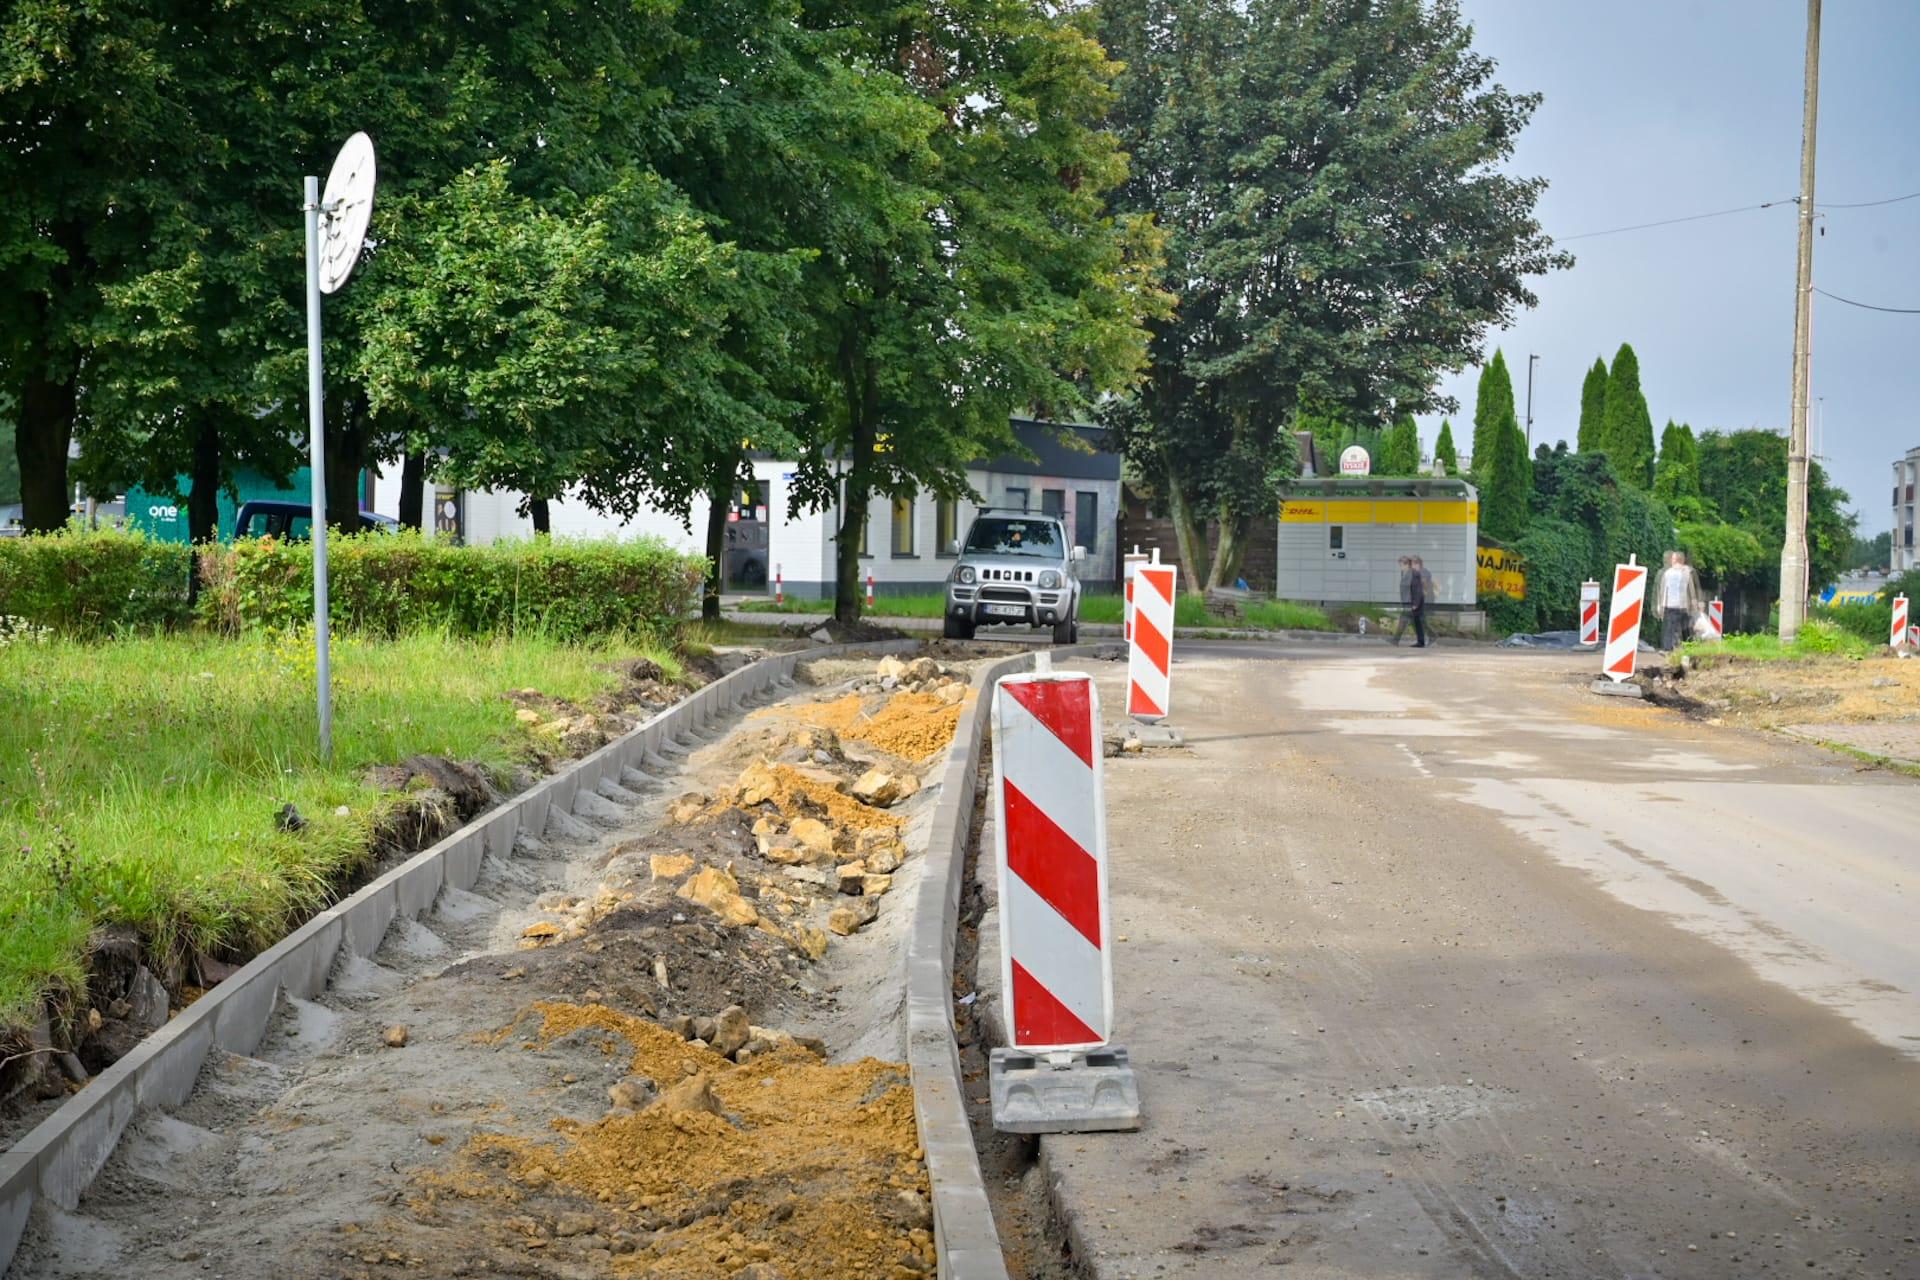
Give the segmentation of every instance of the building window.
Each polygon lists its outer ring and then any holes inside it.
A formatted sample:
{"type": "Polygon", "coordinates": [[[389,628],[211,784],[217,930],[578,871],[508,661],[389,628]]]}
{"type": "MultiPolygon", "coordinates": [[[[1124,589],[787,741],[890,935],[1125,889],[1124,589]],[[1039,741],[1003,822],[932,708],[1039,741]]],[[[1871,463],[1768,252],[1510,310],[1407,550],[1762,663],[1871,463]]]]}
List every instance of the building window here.
{"type": "Polygon", "coordinates": [[[1075,527],[1073,534],[1076,545],[1085,546],[1090,556],[1096,554],[1099,541],[1098,496],[1096,492],[1076,491],[1075,527]]]}
{"type": "Polygon", "coordinates": [[[891,514],[891,555],[900,558],[912,558],[915,554],[915,501],[911,498],[895,498],[892,503],[891,514]]]}
{"type": "Polygon", "coordinates": [[[1059,517],[1065,517],[1065,491],[1057,489],[1044,489],[1041,494],[1042,502],[1042,514],[1059,517]]]}
{"type": "Polygon", "coordinates": [[[935,552],[937,556],[950,556],[954,554],[953,545],[957,536],[957,500],[950,498],[936,499],[936,543],[935,552]]]}
{"type": "Polygon", "coordinates": [[[1022,487],[1010,487],[1004,490],[1004,506],[1009,509],[1021,511],[1028,510],[1029,489],[1022,487]]]}
{"type": "Polygon", "coordinates": [[[1344,526],[1328,526],[1329,550],[1333,552],[1344,552],[1344,526]]]}

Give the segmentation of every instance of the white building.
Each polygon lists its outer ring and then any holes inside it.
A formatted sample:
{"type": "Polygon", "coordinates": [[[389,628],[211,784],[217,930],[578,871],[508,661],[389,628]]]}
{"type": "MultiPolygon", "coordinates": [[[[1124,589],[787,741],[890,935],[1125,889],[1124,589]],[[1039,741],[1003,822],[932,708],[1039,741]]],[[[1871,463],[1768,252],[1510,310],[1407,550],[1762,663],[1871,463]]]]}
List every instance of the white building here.
{"type": "MultiPolygon", "coordinates": [[[[1120,508],[1120,457],[1104,449],[1104,432],[1091,427],[1062,427],[1016,418],[1014,434],[1033,459],[1009,456],[979,462],[967,470],[969,484],[991,506],[1063,514],[1074,543],[1088,548],[1081,576],[1091,586],[1110,585],[1117,577],[1116,523],[1120,508]]],[[[838,510],[802,511],[790,502],[795,463],[761,457],[752,461],[753,489],[739,495],[729,522],[728,590],[771,592],[776,573],[786,594],[802,599],[832,598],[838,510]]],[[[891,502],[877,495],[872,501],[860,571],[873,576],[876,592],[921,592],[939,589],[951,565],[953,541],[964,537],[979,505],[923,495],[891,502]]],[[[657,508],[644,507],[629,521],[602,514],[580,501],[566,497],[549,503],[550,527],[554,536],[625,537],[653,535],[695,555],[704,552],[708,500],[696,498],[686,524],[657,508]]],[[[435,526],[475,544],[532,535],[531,519],[518,513],[523,499],[518,493],[456,491],[428,482],[423,499],[435,526]]],[[[375,510],[397,518],[400,493],[398,464],[375,482],[375,510]]]]}
{"type": "Polygon", "coordinates": [[[1892,574],[1898,575],[1920,564],[1915,548],[1916,502],[1916,485],[1920,483],[1920,447],[1916,447],[1894,462],[1893,510],[1890,567],[1892,574]]]}

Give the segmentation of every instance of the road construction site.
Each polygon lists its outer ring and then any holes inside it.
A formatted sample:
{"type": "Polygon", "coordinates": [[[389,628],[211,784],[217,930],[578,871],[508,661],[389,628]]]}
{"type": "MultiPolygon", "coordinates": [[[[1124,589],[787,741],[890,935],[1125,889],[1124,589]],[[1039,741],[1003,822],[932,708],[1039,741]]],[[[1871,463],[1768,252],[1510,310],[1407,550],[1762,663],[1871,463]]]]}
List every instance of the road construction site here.
{"type": "MultiPolygon", "coordinates": [[[[1093,1277],[1920,1276],[1920,853],[1920,787],[1909,777],[1794,741],[1588,692],[1598,658],[1456,647],[1189,645],[1175,653],[1173,717],[1188,745],[1107,760],[1117,1042],[1131,1049],[1145,1118],[1139,1133],[1046,1135],[1040,1151],[1082,1267],[1093,1277]]],[[[1115,671],[1092,666],[1104,704],[1116,707],[1125,687],[1115,671]]]]}
{"type": "Polygon", "coordinates": [[[184,1103],[140,1109],[77,1206],[37,1205],[10,1275],[35,1277],[596,1276],[1133,1278],[1163,1277],[1910,1276],[1920,1272],[1920,862],[1906,838],[1920,818],[1920,784],[1906,774],[1676,706],[1593,695],[1594,656],[1450,644],[1419,652],[1375,642],[1184,643],[1173,651],[1170,711],[1182,745],[1145,748],[1118,735],[1128,676],[1108,653],[1074,652],[1059,668],[1089,672],[1102,702],[1114,1042],[1129,1050],[1142,1112],[1138,1131],[1013,1137],[993,1132],[985,1055],[1007,1039],[992,792],[981,801],[944,1022],[985,1180],[976,1223],[937,1216],[974,1156],[927,1150],[926,1097],[909,1070],[909,936],[928,909],[929,830],[953,775],[947,747],[984,712],[971,678],[1002,648],[939,646],[900,656],[834,655],[800,663],[795,687],[551,811],[540,834],[488,853],[470,890],[449,886],[361,952],[343,947],[323,992],[279,998],[257,1050],[212,1053],[184,1103]],[[989,1204],[999,1237],[992,1258],[949,1259],[949,1231],[984,1226],[989,1204]]]}
{"type": "Polygon", "coordinates": [[[420,919],[398,918],[368,958],[343,950],[323,994],[281,1000],[255,1053],[213,1053],[185,1104],[140,1113],[76,1209],[37,1208],[10,1273],[16,1276],[618,1275],[692,1277],[918,1276],[935,1271],[932,1208],[903,1050],[901,951],[932,794],[923,785],[974,700],[965,678],[972,658],[827,658],[800,665],[797,692],[737,718],[698,749],[580,797],[502,857],[489,856],[471,892],[448,886],[420,919]]]}

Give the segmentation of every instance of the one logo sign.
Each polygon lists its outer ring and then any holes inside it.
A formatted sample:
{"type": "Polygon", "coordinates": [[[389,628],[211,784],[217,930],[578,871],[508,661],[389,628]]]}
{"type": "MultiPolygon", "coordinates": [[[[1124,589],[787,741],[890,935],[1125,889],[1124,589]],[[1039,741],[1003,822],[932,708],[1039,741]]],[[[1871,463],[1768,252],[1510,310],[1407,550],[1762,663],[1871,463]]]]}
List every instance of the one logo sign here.
{"type": "Polygon", "coordinates": [[[1340,456],[1340,471],[1343,476],[1365,477],[1371,473],[1371,459],[1366,449],[1358,445],[1352,445],[1345,449],[1340,456]]]}

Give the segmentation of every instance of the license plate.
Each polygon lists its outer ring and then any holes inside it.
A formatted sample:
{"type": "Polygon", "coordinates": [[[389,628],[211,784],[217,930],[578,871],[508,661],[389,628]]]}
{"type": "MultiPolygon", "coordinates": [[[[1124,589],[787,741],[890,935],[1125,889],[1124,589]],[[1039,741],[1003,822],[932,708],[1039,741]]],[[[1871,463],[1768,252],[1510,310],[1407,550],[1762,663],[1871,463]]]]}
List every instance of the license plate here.
{"type": "Polygon", "coordinates": [[[1028,612],[1023,606],[1003,604],[987,604],[984,611],[990,616],[1024,618],[1028,612]]]}

